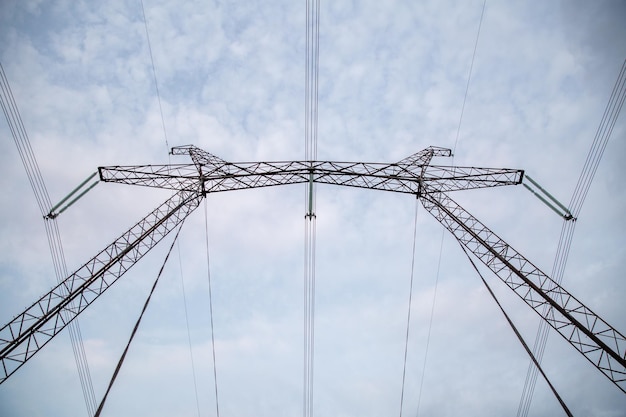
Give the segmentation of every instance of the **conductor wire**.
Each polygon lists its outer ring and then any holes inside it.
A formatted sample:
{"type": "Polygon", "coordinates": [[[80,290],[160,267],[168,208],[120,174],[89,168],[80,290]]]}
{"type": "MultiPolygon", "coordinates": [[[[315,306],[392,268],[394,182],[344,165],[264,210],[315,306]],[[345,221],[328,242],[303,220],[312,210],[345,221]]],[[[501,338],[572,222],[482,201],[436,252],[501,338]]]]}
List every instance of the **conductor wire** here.
{"type": "Polygon", "coordinates": [[[305,202],[306,208],[304,242],[304,321],[303,325],[304,341],[303,386],[303,417],[311,417],[313,413],[314,351],[315,321],[315,261],[316,239],[316,190],[314,180],[314,162],[317,158],[319,67],[319,35],[320,9],[319,0],[306,0],[306,39],[305,62],[305,159],[310,164],[309,181],[305,190],[305,202]]]}
{"type": "MultiPolygon", "coordinates": [[[[427,337],[426,348],[419,390],[417,410],[416,415],[419,415],[419,410],[420,406],[427,360],[428,356],[434,314],[436,301],[438,283],[442,257],[443,245],[445,237],[445,232],[443,229],[440,244],[439,256],[432,303],[427,337]]],[[[460,135],[460,131],[462,124],[463,117],[471,80],[476,53],[478,44],[486,6],[486,0],[484,0],[482,6],[481,13],[471,60],[465,91],[460,114],[455,140],[452,152],[452,165],[454,165],[454,160],[457,146],[460,135]]]]}
{"type": "Polygon", "coordinates": [[[102,400],[99,405],[94,417],[99,417],[101,413],[107,398],[122,366],[131,344],[135,336],[144,314],[148,306],[167,262],[181,230],[184,224],[184,220],[183,220],[174,238],[162,265],[145,302],[138,318],[132,331],[128,342],[119,360],[102,400]]]}
{"type": "MultiPolygon", "coordinates": [[[[68,274],[58,224],[55,218],[47,218],[46,215],[52,207],[48,192],[27,133],[3,67],[0,62],[0,105],[4,113],[18,151],[42,215],[46,219],[44,223],[56,277],[59,284],[68,274]]],[[[69,323],[68,328],[87,411],[90,417],[96,410],[96,400],[78,319],[69,323]]],[[[73,303],[70,303],[71,308],[75,308],[73,303]]]]}
{"type": "Polygon", "coordinates": [[[528,346],[512,321],[501,305],[497,298],[472,259],[464,246],[459,241],[459,244],[475,270],[481,279],[486,288],[504,316],[510,326],[532,361],[535,365],[541,374],[565,412],[568,417],[573,417],[570,411],[554,387],[541,367],[540,363],[537,360],[528,346]]]}
{"type": "Polygon", "coordinates": [[[208,223],[207,202],[205,197],[204,202],[205,226],[205,233],[207,268],[207,273],[209,297],[210,326],[211,330],[212,360],[213,358],[213,370],[215,393],[216,413],[217,417],[220,416],[219,408],[217,375],[216,364],[215,342],[214,331],[214,321],[213,308],[212,289],[211,282],[210,261],[209,242],[208,223]]]}
{"type": "Polygon", "coordinates": [[[410,329],[411,313],[412,299],[414,275],[416,244],[417,223],[419,203],[417,198],[416,203],[414,219],[413,244],[412,249],[412,257],[410,279],[409,294],[407,318],[405,345],[403,368],[402,381],[400,404],[400,417],[402,417],[405,386],[406,370],[408,351],[409,333],[410,329]]]}
{"type": "MultiPolygon", "coordinates": [[[[604,112],[569,204],[570,209],[574,218],[578,218],[605,149],[626,98],[626,60],[624,60],[604,112]]],[[[564,220],[562,226],[560,237],[551,275],[556,282],[561,284],[568,258],[575,229],[576,222],[564,220]]],[[[519,403],[517,417],[523,417],[528,415],[533,396],[537,378],[537,367],[531,362],[528,367],[524,386],[519,403]]],[[[538,327],[533,350],[540,364],[542,360],[548,339],[549,329],[545,322],[541,321],[538,327]]]]}
{"type": "Polygon", "coordinates": [[[143,0],[140,1],[146,35],[150,58],[153,76],[157,97],[162,125],[162,127],[166,145],[166,148],[169,156],[169,146],[168,139],[164,117],[162,104],[158,84],[155,67],[154,60],[150,39],[147,20],[144,7],[143,0]]]}

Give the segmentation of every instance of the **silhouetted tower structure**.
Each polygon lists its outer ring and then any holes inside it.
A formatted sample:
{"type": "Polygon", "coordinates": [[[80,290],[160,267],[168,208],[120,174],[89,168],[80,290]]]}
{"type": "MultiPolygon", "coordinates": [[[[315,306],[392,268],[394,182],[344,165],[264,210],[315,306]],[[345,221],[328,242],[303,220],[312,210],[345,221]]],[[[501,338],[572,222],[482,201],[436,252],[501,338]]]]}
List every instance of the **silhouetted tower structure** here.
{"type": "Polygon", "coordinates": [[[521,184],[524,174],[523,170],[435,165],[430,163],[433,157],[451,157],[450,149],[429,147],[396,163],[373,163],[318,161],[256,162],[230,163],[194,146],[173,147],[172,155],[190,155],[192,163],[180,164],[99,167],[100,181],[169,189],[177,192],[58,285],[0,329],[0,384],[8,378],[123,275],[129,269],[193,212],[208,193],[311,182],[396,192],[415,195],[423,205],[467,250],[473,254],[620,389],[626,393],[626,338],[528,260],[452,199],[449,194],[453,191],[521,184]]]}

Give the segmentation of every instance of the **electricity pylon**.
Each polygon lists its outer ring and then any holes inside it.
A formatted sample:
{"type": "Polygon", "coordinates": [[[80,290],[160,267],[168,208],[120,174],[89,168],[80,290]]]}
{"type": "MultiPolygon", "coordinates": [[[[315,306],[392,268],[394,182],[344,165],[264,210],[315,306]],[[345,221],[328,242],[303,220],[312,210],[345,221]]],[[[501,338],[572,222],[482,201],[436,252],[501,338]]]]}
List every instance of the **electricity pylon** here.
{"type": "Polygon", "coordinates": [[[452,156],[449,148],[429,147],[396,163],[377,163],[310,161],[262,162],[229,163],[192,145],[172,148],[172,155],[189,155],[193,163],[183,164],[122,166],[99,167],[100,181],[170,189],[176,193],[63,281],[0,329],[1,384],[115,282],[144,255],[197,208],[201,200],[207,193],[312,182],[413,194],[418,197],[424,206],[458,241],[491,270],[549,324],[606,376],[622,391],[626,393],[626,338],[454,201],[448,193],[452,191],[521,184],[524,174],[523,170],[432,165],[432,157],[452,156]]]}

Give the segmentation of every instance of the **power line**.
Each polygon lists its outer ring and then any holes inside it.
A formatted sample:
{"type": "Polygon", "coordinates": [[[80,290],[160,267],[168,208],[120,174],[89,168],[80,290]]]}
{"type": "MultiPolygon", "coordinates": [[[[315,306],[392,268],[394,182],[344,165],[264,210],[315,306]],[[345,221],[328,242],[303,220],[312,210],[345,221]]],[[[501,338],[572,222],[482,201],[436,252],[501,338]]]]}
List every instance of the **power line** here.
{"type": "Polygon", "coordinates": [[[592,182],[607,144],[626,98],[626,60],[624,60],[603,115],[581,173],[570,203],[570,207],[576,218],[579,214],[592,182]]]}
{"type": "Polygon", "coordinates": [[[465,247],[459,242],[459,244],[477,273],[493,299],[496,303],[502,313],[518,339],[533,362],[549,386],[555,396],[567,415],[567,416],[572,417],[572,414],[550,381],[537,360],[510,318],[505,311],[490,287],[476,265],[474,261],[470,256],[465,247]]]}
{"type": "Polygon", "coordinates": [[[194,387],[195,397],[197,409],[197,413],[198,417],[200,417],[200,412],[198,391],[193,352],[191,337],[188,314],[188,310],[187,305],[183,271],[182,262],[182,258],[180,250],[180,245],[177,244],[177,248],[181,281],[181,285],[183,297],[183,301],[187,334],[188,343],[191,363],[193,383],[194,387]]]}
{"type": "Polygon", "coordinates": [[[319,65],[319,39],[320,5],[319,0],[306,0],[306,36],[305,59],[305,160],[311,164],[311,171],[309,175],[309,181],[305,190],[305,204],[306,210],[304,240],[304,344],[303,383],[303,417],[311,417],[313,413],[314,359],[315,309],[315,261],[316,239],[316,190],[313,180],[312,161],[317,160],[319,65]]]}
{"type": "MultiPolygon", "coordinates": [[[[441,236],[438,261],[433,297],[431,305],[431,310],[427,335],[426,347],[419,388],[417,410],[416,415],[419,415],[419,411],[422,393],[428,355],[434,314],[440,270],[442,257],[443,245],[445,238],[445,228],[441,236]]],[[[452,152],[452,161],[454,161],[457,146],[460,134],[464,112],[470,85],[473,68],[480,34],[486,5],[486,0],[483,3],[476,36],[465,90],[461,110],[454,144],[452,152]]]]}
{"type": "Polygon", "coordinates": [[[162,127],[166,145],[166,149],[169,156],[169,146],[167,133],[164,118],[162,104],[158,84],[152,49],[150,39],[147,20],[144,7],[143,0],[140,1],[146,35],[151,63],[151,65],[157,98],[159,106],[160,115],[162,124],[162,127]]]}
{"type": "MultiPolygon", "coordinates": [[[[168,160],[171,160],[170,149],[160,93],[153,53],[149,33],[148,24],[143,1],[141,0],[141,7],[149,53],[156,95],[158,100],[160,117],[166,148],[168,155],[168,160]]],[[[200,416],[199,397],[198,392],[193,353],[189,324],[186,298],[180,248],[180,243],[177,241],[177,249],[179,260],[181,275],[181,284],[182,288],[185,313],[185,317],[192,369],[192,375],[198,416],[200,416]]],[[[219,407],[217,385],[217,376],[216,372],[213,321],[210,274],[210,268],[208,272],[209,300],[211,327],[211,333],[213,352],[213,364],[215,387],[216,411],[219,417],[219,407]]],[[[207,225],[207,267],[209,267],[208,230],[207,225]]],[[[206,200],[205,202],[205,220],[206,218],[206,200]]]]}
{"type": "Polygon", "coordinates": [[[122,366],[131,344],[135,336],[144,314],[147,308],[167,262],[177,240],[184,223],[184,220],[180,225],[172,243],[161,266],[158,274],[155,280],[134,327],[124,350],[120,358],[105,392],[104,396],[99,405],[94,417],[99,417],[108,396],[122,366]]]}
{"type": "Polygon", "coordinates": [[[407,319],[405,346],[403,366],[402,380],[400,404],[400,417],[402,417],[405,386],[406,369],[407,361],[408,349],[409,335],[411,316],[412,297],[414,277],[416,242],[417,225],[419,202],[417,198],[414,219],[414,225],[413,238],[411,267],[409,293],[407,319]]]}
{"type": "MultiPolygon", "coordinates": [[[[52,204],[34,153],[2,64],[0,62],[0,104],[2,108],[14,140],[41,213],[45,220],[44,223],[56,277],[59,284],[68,274],[60,233],[56,218],[45,217],[51,210],[52,204]]],[[[88,415],[92,416],[96,408],[96,401],[88,363],[84,348],[79,322],[75,320],[68,324],[70,338],[88,415]]]]}
{"type": "Polygon", "coordinates": [[[433,323],[434,314],[436,302],[441,263],[445,228],[442,232],[440,243],[439,253],[433,296],[431,305],[429,322],[427,336],[425,352],[423,362],[418,395],[418,401],[417,405],[416,416],[419,416],[419,412],[420,408],[426,369],[426,365],[427,363],[433,323]]]}
{"type": "Polygon", "coordinates": [[[216,412],[217,417],[219,417],[218,384],[217,380],[216,357],[215,348],[214,323],[212,293],[210,263],[209,243],[208,224],[207,203],[205,198],[204,203],[205,225],[206,256],[207,262],[207,274],[209,297],[209,309],[210,317],[211,339],[212,352],[213,366],[213,371],[215,392],[216,412]]]}
{"type": "MultiPolygon", "coordinates": [[[[624,60],[596,133],[570,201],[569,208],[574,218],[578,218],[581,210],[602,157],[626,98],[626,60],[624,60]]],[[[551,276],[560,284],[563,278],[575,229],[576,223],[565,219],[563,223],[551,276]]],[[[517,416],[526,417],[529,412],[536,384],[538,368],[530,362],[518,408],[517,416]]],[[[542,320],[538,327],[533,350],[541,363],[549,334],[549,328],[542,320]]]]}
{"type": "Polygon", "coordinates": [[[456,151],[457,143],[459,138],[464,112],[466,102],[470,85],[476,52],[482,24],[486,4],[486,0],[484,0],[481,13],[479,24],[476,37],[469,71],[461,111],[459,119],[455,141],[452,153],[453,153],[453,158],[456,151]]]}

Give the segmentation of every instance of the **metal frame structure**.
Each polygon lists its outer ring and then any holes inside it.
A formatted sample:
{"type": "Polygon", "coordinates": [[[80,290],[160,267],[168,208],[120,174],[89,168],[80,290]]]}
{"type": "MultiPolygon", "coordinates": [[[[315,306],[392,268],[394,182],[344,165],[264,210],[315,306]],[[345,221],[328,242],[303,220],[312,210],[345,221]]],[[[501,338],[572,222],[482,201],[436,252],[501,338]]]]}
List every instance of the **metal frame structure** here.
{"type": "Polygon", "coordinates": [[[626,338],[539,269],[448,196],[451,191],[521,184],[524,174],[522,170],[431,165],[432,157],[452,156],[449,148],[429,147],[398,162],[388,164],[378,163],[312,161],[260,162],[230,163],[194,146],[173,147],[172,155],[189,155],[192,160],[192,164],[147,165],[99,167],[100,181],[155,187],[176,190],[174,195],[28,308],[0,329],[0,384],[4,381],[37,352],[192,212],[207,193],[312,182],[397,192],[416,195],[425,207],[458,241],[491,270],[549,324],[604,374],[622,391],[626,393],[626,338]]]}

